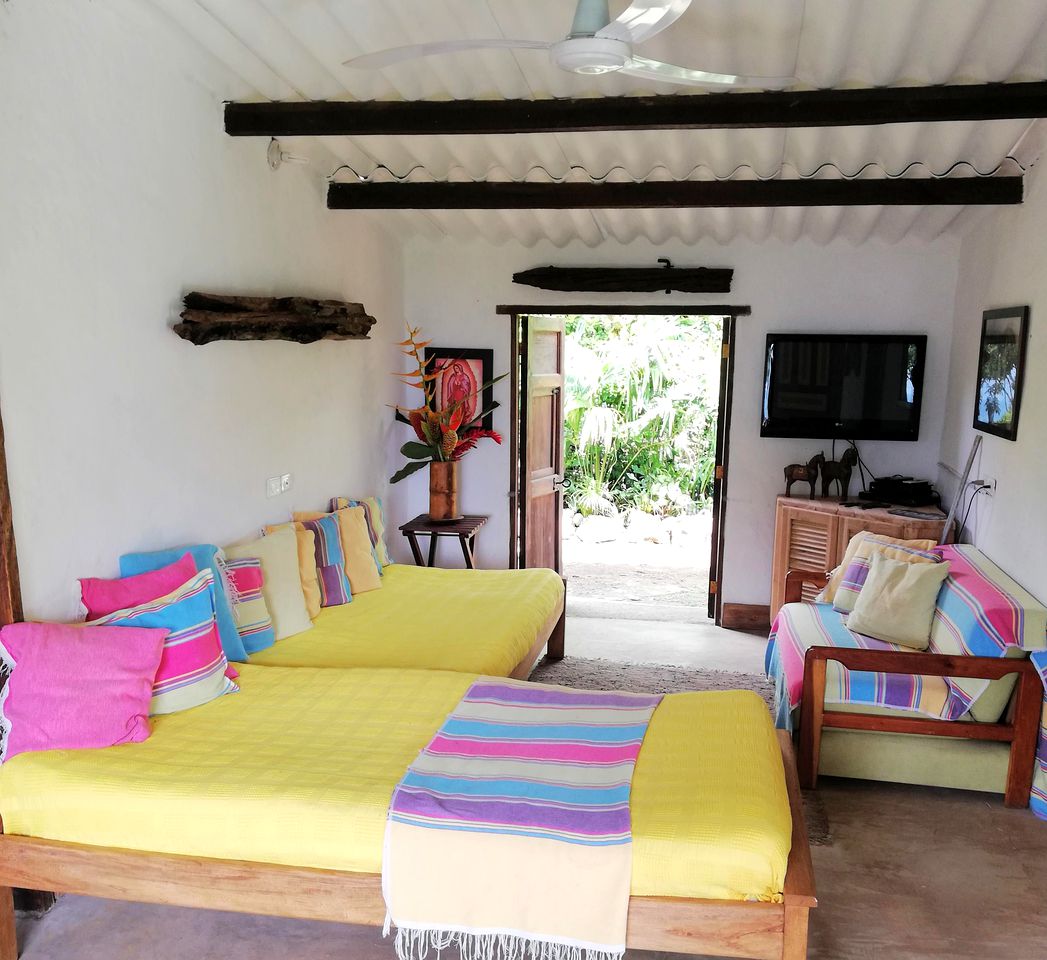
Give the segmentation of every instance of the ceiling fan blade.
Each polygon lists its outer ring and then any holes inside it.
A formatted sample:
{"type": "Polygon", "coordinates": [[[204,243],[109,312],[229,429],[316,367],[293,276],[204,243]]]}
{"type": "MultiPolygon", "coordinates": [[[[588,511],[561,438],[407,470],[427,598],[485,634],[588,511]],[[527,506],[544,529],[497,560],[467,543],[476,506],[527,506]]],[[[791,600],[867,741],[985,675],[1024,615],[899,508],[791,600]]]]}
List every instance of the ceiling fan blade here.
{"type": "Polygon", "coordinates": [[[492,39],[468,39],[432,42],[391,48],[355,57],[345,61],[343,65],[363,69],[378,69],[406,61],[430,56],[476,49],[549,49],[551,43],[544,41],[514,40],[502,38],[492,39]]]}
{"type": "Polygon", "coordinates": [[[708,72],[635,56],[618,72],[627,75],[682,85],[701,86],[729,86],[750,88],[771,89],[788,87],[796,81],[794,77],[769,77],[749,76],[708,72]]]}
{"type": "Polygon", "coordinates": [[[691,0],[632,0],[631,4],[619,17],[597,31],[595,37],[620,40],[634,44],[638,44],[652,37],[674,23],[689,7],[691,0]]]}

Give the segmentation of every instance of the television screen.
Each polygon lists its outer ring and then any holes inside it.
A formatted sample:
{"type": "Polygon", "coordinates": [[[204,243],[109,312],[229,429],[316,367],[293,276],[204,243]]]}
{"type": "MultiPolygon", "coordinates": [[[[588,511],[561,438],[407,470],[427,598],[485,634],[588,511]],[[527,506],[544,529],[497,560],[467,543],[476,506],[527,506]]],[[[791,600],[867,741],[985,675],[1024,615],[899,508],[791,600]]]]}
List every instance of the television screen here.
{"type": "Polygon", "coordinates": [[[761,436],[824,439],[914,441],[918,439],[926,339],[925,335],[869,335],[768,334],[763,397],[761,436]]]}

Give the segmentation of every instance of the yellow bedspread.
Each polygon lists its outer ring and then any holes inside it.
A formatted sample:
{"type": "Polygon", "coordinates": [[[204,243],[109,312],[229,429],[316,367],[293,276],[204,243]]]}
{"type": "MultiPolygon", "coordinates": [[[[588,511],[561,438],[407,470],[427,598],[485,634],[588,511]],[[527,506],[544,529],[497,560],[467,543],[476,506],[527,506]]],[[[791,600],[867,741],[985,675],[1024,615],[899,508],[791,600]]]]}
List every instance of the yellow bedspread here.
{"type": "MultiPolygon", "coordinates": [[[[7,833],[105,846],[376,873],[380,871],[386,809],[395,784],[475,677],[440,671],[285,669],[246,666],[241,670],[241,692],[185,712],[156,718],[152,737],[145,742],[104,749],[22,754],[0,767],[0,812],[7,833]]],[[[634,843],[633,894],[729,899],[770,898],[781,892],[790,842],[790,817],[778,747],[766,707],[754,693],[732,692],[669,695],[655,712],[635,769],[632,802],[634,843]]]]}
{"type": "Polygon", "coordinates": [[[277,666],[350,667],[394,667],[440,669],[507,677],[532,647],[543,625],[563,601],[563,580],[551,570],[471,570],[424,568],[395,563],[386,568],[380,589],[358,594],[349,604],[324,609],[310,630],[277,642],[274,646],[250,657],[252,663],[277,666]]]}

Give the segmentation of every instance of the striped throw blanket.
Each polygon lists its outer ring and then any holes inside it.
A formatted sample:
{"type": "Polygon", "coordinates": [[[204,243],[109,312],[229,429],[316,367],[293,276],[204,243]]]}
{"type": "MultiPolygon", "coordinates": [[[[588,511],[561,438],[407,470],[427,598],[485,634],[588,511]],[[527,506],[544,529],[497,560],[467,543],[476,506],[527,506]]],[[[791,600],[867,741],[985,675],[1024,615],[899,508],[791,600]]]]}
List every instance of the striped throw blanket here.
{"type": "Polygon", "coordinates": [[[632,859],[629,799],[633,767],[659,696],[587,691],[481,677],[472,686],[397,786],[390,804],[383,861],[383,887],[387,908],[386,932],[396,923],[396,950],[401,960],[422,960],[430,949],[440,950],[456,943],[467,960],[610,960],[624,954],[632,859]]]}
{"type": "MultiPolygon", "coordinates": [[[[1047,609],[972,545],[955,545],[936,548],[935,552],[950,562],[950,572],[939,594],[932,624],[929,652],[994,657],[1013,656],[1015,647],[1030,654],[1047,684],[1047,609]]],[[[776,683],[776,724],[790,730],[792,710],[800,703],[805,651],[812,646],[907,650],[848,630],[845,618],[827,604],[803,604],[784,607],[773,624],[766,655],[766,670],[776,683]]],[[[830,662],[827,672],[826,703],[870,705],[918,712],[933,718],[955,720],[967,714],[990,685],[987,680],[851,671],[830,662]]],[[[1046,694],[1031,808],[1047,820],[1047,698],[1046,694]]]]}

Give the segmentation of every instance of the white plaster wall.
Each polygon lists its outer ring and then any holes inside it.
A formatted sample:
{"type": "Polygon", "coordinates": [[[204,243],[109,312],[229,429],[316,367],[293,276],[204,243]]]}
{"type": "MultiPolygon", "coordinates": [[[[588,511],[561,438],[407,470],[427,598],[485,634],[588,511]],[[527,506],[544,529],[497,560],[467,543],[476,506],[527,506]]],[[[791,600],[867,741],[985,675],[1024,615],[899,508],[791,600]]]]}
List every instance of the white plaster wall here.
{"type": "MultiPolygon", "coordinates": [[[[862,443],[863,457],[877,474],[905,473],[934,478],[945,409],[958,243],[947,238],[933,243],[866,244],[750,243],[655,246],[645,241],[624,246],[608,243],[593,251],[582,246],[494,247],[478,243],[412,241],[405,249],[406,314],[441,346],[494,347],[498,373],[509,367],[509,320],[494,313],[497,304],[629,303],[662,305],[727,302],[752,306],[752,316],[738,319],[724,587],[727,602],[768,603],[775,495],[783,490],[782,467],[830,447],[819,441],[759,438],[759,409],[765,338],[767,331],[884,332],[927,332],[929,341],[921,435],[917,443],[862,443]],[[680,264],[734,267],[734,291],[728,296],[555,294],[511,283],[513,272],[541,265],[653,265],[663,255],[680,264]]],[[[478,542],[481,566],[505,567],[508,555],[508,449],[487,444],[461,463],[462,506],[465,511],[492,515],[478,542]]],[[[408,517],[426,508],[425,472],[391,489],[390,500],[397,514],[408,517]]],[[[505,406],[495,413],[495,428],[508,433],[508,384],[502,383],[496,396],[505,406]]]]}
{"type": "Polygon", "coordinates": [[[266,166],[264,141],[231,139],[222,133],[221,106],[224,73],[214,61],[147,6],[133,0],[58,3],[21,0],[0,7],[0,391],[26,616],[68,618],[74,610],[72,579],[84,575],[116,575],[119,553],[202,540],[224,544],[286,516],[291,506],[321,507],[333,493],[384,491],[389,424],[391,342],[402,326],[400,250],[373,221],[324,209],[322,179],[328,169],[288,166],[273,174],[266,166]],[[261,294],[292,293],[360,300],[379,321],[371,342],[227,343],[194,348],[169,330],[187,288],[261,294]],[[277,499],[265,498],[266,477],[292,471],[295,490],[277,499]]]}
{"type": "Polygon", "coordinates": [[[980,452],[972,470],[972,479],[993,477],[999,482],[994,498],[977,497],[968,526],[967,536],[1035,595],[1047,601],[1047,553],[1043,550],[1047,529],[1047,290],[1047,179],[1038,167],[1027,178],[1027,196],[1024,205],[988,215],[962,240],[947,416],[943,433],[941,485],[954,497],[958,483],[953,473],[963,469],[976,433],[972,427],[982,311],[994,308],[1028,304],[1031,308],[1026,373],[1016,442],[984,434],[980,452]]]}

